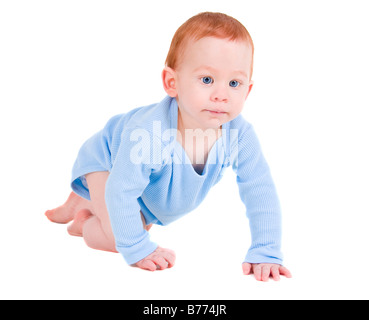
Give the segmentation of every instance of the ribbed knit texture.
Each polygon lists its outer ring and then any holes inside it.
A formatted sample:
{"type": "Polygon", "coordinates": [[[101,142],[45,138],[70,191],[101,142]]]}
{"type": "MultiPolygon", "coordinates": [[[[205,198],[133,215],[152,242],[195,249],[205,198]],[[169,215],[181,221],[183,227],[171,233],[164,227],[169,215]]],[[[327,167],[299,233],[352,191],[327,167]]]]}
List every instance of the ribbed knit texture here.
{"type": "Polygon", "coordinates": [[[180,143],[176,139],[178,108],[176,100],[167,96],[161,103],[135,109],[125,114],[118,115],[110,119],[105,127],[84,143],[80,150],[72,172],[72,187],[75,193],[90,200],[88,188],[83,177],[87,173],[97,171],[110,171],[106,187],[105,198],[118,251],[122,254],[128,264],[132,264],[142,259],[154,251],[158,246],[150,240],[149,233],[143,229],[140,214],[141,209],[147,224],[154,223],[161,225],[167,225],[193,210],[202,202],[211,187],[218,183],[227,167],[232,166],[237,175],[237,182],[239,186],[240,196],[246,207],[251,229],[252,244],[245,261],[252,263],[282,263],[282,256],[280,251],[281,229],[281,217],[278,197],[266,162],[262,154],[258,140],[252,127],[241,115],[222,126],[222,135],[216,142],[209,153],[203,172],[199,174],[195,171],[180,143]],[[132,156],[139,154],[139,162],[132,156]]]}

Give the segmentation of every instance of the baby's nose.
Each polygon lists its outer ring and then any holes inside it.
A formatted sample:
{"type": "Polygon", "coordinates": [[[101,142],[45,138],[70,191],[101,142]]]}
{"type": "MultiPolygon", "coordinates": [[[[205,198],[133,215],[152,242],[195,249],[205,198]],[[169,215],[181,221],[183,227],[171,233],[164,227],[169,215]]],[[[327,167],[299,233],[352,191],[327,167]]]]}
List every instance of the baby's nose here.
{"type": "Polygon", "coordinates": [[[229,97],[226,89],[221,87],[222,86],[215,87],[211,95],[211,101],[216,102],[228,102],[229,97]]]}

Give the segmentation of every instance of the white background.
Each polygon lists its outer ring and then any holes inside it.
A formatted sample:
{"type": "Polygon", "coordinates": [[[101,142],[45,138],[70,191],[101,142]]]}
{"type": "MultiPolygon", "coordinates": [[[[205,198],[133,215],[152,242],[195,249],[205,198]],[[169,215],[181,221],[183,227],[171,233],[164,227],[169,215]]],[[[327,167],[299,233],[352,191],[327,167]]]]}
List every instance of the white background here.
{"type": "Polygon", "coordinates": [[[1,147],[0,298],[5,299],[368,299],[368,292],[369,154],[368,150],[369,64],[367,1],[265,1],[90,1],[0,1],[0,131],[1,147]],[[151,239],[177,252],[177,262],[174,269],[152,273],[128,267],[120,255],[88,249],[81,238],[69,237],[65,225],[51,224],[43,215],[46,210],[62,204],[69,193],[70,172],[78,150],[83,141],[102,127],[111,116],[144,105],[160,101],[165,96],[160,77],[171,39],[176,29],[190,17],[202,11],[220,11],[235,17],[247,27],[255,43],[254,87],[242,113],[256,129],[277,186],[283,211],[283,249],[286,265],[295,277],[277,282],[259,283],[251,276],[242,276],[241,263],[250,244],[248,224],[232,170],[228,171],[223,180],[214,188],[201,206],[181,220],[167,227],[154,226],[151,239]]]}

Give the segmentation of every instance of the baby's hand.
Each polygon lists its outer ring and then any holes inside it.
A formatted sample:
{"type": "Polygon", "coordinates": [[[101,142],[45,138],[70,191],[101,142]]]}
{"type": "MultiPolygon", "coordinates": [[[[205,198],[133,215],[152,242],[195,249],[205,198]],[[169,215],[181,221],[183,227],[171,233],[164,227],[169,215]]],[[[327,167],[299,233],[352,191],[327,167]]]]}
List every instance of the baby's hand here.
{"type": "Polygon", "coordinates": [[[135,266],[142,269],[151,271],[162,270],[173,267],[175,260],[175,254],[172,250],[159,247],[155,250],[155,251],[143,259],[137,262],[134,266],[135,266]]]}
{"type": "Polygon", "coordinates": [[[287,277],[287,278],[291,278],[292,276],[290,272],[287,268],[282,266],[278,264],[270,264],[266,263],[256,264],[243,263],[242,268],[243,266],[243,273],[246,275],[250,275],[248,274],[254,273],[256,280],[261,281],[268,281],[270,274],[276,282],[280,280],[280,275],[283,275],[287,277]]]}

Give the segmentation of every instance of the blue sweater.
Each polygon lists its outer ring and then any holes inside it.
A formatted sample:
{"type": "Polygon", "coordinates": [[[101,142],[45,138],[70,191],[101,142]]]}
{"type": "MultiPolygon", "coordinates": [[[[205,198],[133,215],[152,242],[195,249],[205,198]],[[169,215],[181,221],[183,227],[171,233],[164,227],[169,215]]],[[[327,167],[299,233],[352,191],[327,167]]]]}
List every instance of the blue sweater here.
{"type": "Polygon", "coordinates": [[[141,210],[147,224],[153,223],[161,225],[167,225],[193,210],[201,203],[209,191],[222,177],[226,169],[231,166],[236,173],[240,196],[245,205],[250,225],[252,243],[244,262],[257,263],[275,263],[282,264],[282,255],[280,251],[281,237],[281,216],[279,203],[274,184],[253,128],[241,115],[222,126],[222,135],[215,143],[210,151],[202,174],[196,172],[182,146],[176,139],[178,108],[176,100],[167,96],[162,102],[148,106],[137,108],[125,114],[118,115],[110,119],[102,131],[98,132],[84,143],[80,150],[72,171],[72,189],[80,196],[90,200],[88,187],[85,182],[84,174],[97,171],[110,171],[106,186],[105,198],[116,243],[116,248],[123,256],[128,264],[134,264],[154,251],[158,245],[150,240],[149,233],[143,229],[140,214],[141,210]]]}

